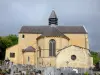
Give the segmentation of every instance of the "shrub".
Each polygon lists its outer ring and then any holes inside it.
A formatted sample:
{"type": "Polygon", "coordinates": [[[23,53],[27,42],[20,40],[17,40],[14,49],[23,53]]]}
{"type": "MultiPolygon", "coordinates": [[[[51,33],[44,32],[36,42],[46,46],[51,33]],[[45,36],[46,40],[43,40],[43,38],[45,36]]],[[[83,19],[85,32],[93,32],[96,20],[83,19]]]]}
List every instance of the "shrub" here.
{"type": "Polygon", "coordinates": [[[88,72],[85,72],[84,75],[89,75],[88,72]]]}

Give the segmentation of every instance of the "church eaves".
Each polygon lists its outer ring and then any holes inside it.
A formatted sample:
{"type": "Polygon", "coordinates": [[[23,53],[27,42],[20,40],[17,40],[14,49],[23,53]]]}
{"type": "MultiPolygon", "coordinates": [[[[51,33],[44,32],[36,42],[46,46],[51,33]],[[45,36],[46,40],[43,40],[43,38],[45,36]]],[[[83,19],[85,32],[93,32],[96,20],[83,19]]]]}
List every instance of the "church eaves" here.
{"type": "MultiPolygon", "coordinates": [[[[22,27],[19,33],[23,33],[34,34],[40,34],[45,33],[43,32],[49,33],[49,27],[53,28],[50,26],[22,26],[22,27]]],[[[87,33],[83,26],[56,26],[57,29],[61,32],[65,34],[87,34],[87,33]]]]}

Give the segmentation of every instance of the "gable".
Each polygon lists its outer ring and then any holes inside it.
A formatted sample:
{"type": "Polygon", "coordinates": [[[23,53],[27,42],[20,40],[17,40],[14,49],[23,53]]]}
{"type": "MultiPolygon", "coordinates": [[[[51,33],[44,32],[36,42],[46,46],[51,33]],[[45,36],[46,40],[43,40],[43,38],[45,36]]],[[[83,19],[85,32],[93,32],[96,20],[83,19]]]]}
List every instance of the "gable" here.
{"type": "Polygon", "coordinates": [[[65,46],[65,47],[57,51],[59,53],[56,55],[60,55],[58,54],[63,50],[70,48],[72,48],[78,50],[84,50],[91,51],[89,49],[82,47],[74,45],[68,45],[70,46],[65,46]]]}

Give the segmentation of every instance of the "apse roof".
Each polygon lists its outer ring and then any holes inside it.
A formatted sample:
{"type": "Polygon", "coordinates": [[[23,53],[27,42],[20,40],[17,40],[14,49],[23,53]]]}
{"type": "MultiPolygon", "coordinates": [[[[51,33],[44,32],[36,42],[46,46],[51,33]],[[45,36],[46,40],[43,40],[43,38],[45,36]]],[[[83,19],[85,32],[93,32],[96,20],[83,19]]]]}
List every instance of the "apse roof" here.
{"type": "Polygon", "coordinates": [[[40,35],[37,39],[42,37],[46,37],[44,36],[49,37],[59,37],[60,36],[65,38],[69,40],[70,39],[61,32],[60,31],[60,30],[55,27],[49,27],[48,30],[48,32],[43,32],[42,35],[40,35]]]}
{"type": "Polygon", "coordinates": [[[36,49],[31,46],[29,46],[25,49],[23,49],[23,52],[35,52],[36,49]]]}

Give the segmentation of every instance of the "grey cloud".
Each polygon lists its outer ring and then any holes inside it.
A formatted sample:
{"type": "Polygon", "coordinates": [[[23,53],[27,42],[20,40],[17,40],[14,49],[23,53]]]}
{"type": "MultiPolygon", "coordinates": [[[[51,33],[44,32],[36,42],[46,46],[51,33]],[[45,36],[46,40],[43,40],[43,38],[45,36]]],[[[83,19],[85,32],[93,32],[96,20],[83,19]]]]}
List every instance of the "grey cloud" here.
{"type": "Polygon", "coordinates": [[[99,26],[100,22],[100,0],[0,0],[0,35],[17,34],[18,34],[19,31],[21,26],[24,25],[47,25],[48,23],[48,18],[53,8],[55,10],[59,19],[59,25],[85,25],[86,28],[88,32],[90,45],[90,49],[92,50],[99,51],[100,49],[99,39],[100,37],[100,24],[99,26]]]}

